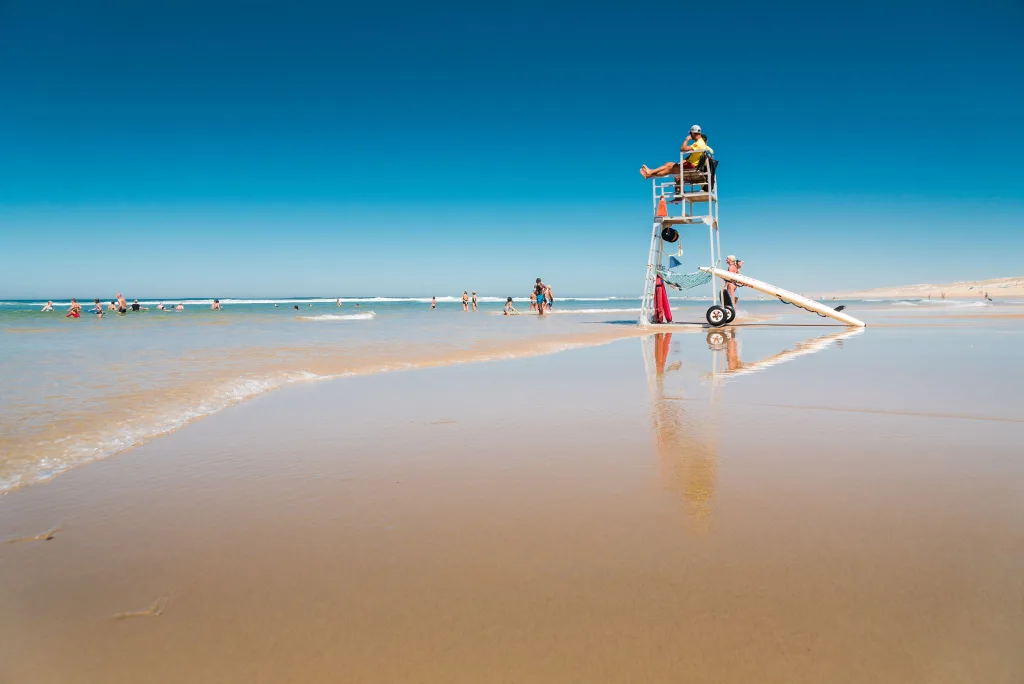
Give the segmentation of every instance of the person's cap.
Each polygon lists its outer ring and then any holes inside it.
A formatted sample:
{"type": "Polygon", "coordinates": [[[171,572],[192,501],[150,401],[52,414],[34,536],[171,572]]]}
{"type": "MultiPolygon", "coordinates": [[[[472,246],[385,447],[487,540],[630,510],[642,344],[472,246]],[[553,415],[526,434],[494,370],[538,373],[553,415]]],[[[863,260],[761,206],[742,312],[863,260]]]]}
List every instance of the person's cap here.
{"type": "Polygon", "coordinates": [[[701,133],[701,127],[698,125],[693,125],[690,130],[691,133],[701,133]]]}
{"type": "Polygon", "coordinates": [[[735,256],[733,255],[728,255],[727,257],[727,261],[735,261],[737,260],[735,256]]]}
{"type": "Polygon", "coordinates": [[[541,282],[541,278],[537,277],[539,278],[536,278],[536,282],[539,283],[541,282]]]}

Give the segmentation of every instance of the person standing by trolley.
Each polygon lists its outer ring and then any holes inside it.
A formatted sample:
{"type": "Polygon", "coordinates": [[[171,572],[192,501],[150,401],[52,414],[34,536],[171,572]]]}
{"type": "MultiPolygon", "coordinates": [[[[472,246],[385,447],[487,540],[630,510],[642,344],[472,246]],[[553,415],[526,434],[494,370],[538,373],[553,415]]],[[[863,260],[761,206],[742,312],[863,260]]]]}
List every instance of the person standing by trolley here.
{"type": "MultiPolygon", "coordinates": [[[[724,302],[726,306],[730,306],[735,311],[738,307],[738,298],[736,294],[737,289],[740,285],[735,282],[729,281],[726,285],[726,291],[728,300],[724,302]]],[[[726,259],[728,266],[727,270],[731,273],[739,274],[744,262],[739,260],[733,255],[728,255],[726,259]]]]}

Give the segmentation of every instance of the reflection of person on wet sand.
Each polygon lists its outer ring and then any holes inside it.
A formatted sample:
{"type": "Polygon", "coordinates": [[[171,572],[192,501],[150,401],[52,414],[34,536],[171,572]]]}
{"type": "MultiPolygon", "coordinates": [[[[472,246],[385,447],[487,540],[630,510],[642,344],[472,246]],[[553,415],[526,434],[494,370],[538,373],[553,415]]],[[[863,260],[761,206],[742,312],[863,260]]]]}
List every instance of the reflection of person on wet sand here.
{"type": "Polygon", "coordinates": [[[726,344],[726,357],[728,370],[733,371],[738,370],[743,368],[745,364],[740,360],[736,331],[729,331],[727,335],[726,344]]]}
{"type": "Polygon", "coordinates": [[[687,406],[700,413],[700,404],[680,401],[682,397],[672,396],[665,390],[665,374],[681,366],[680,362],[667,363],[672,337],[672,333],[659,333],[653,336],[655,374],[652,389],[652,419],[658,458],[667,488],[681,496],[692,519],[698,522],[700,529],[706,529],[717,482],[716,448],[714,444],[715,426],[712,415],[687,415],[687,406]]]}

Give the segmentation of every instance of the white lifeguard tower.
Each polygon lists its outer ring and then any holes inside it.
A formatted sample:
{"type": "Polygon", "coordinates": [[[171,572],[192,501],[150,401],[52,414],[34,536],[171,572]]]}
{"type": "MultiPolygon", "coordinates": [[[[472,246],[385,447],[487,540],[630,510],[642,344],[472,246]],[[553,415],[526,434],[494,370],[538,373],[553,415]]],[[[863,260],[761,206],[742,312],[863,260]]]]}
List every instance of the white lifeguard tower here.
{"type": "MultiPolygon", "coordinates": [[[[653,223],[639,325],[665,327],[672,324],[657,318],[658,306],[657,278],[661,278],[665,286],[685,290],[711,282],[711,305],[704,315],[709,326],[718,327],[731,323],[736,315],[734,303],[722,288],[726,281],[750,288],[807,311],[855,327],[865,327],[864,322],[844,312],[845,305],[835,307],[738,273],[721,269],[722,262],[719,217],[719,188],[717,184],[717,161],[709,150],[703,150],[696,164],[686,164],[695,152],[681,152],[678,176],[652,177],[652,195],[653,223]],[[709,240],[710,264],[691,272],[678,272],[683,263],[682,234],[691,228],[707,227],[709,240]],[[680,244],[675,254],[666,251],[666,245],[680,244]],[[666,268],[664,261],[667,256],[669,263],[666,268]]],[[[667,311],[667,294],[663,302],[667,311]]]]}
{"type": "Polygon", "coordinates": [[[672,269],[682,265],[682,234],[695,232],[687,229],[708,228],[711,269],[717,269],[722,262],[719,231],[719,201],[716,170],[717,162],[710,151],[704,150],[695,167],[687,163],[693,152],[680,152],[680,176],[652,177],[652,205],[653,223],[639,325],[644,326],[655,324],[655,288],[658,275],[670,288],[687,289],[711,282],[712,305],[707,312],[708,323],[714,326],[729,323],[735,316],[734,308],[723,305],[720,280],[712,273],[700,270],[690,273],[674,273],[672,269]],[[666,244],[680,245],[676,253],[666,252],[666,244]],[[667,256],[671,261],[667,269],[663,261],[667,256]]]}

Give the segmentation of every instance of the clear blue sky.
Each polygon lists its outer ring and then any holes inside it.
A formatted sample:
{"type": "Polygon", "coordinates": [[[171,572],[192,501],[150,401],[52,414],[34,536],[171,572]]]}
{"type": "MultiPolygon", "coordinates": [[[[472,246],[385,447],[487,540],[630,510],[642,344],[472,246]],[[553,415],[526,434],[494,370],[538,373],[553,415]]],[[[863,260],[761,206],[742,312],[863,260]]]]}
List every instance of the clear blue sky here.
{"type": "MultiPolygon", "coordinates": [[[[137,296],[453,294],[469,288],[493,295],[518,294],[539,274],[562,294],[639,294],[650,228],[650,189],[636,169],[673,158],[690,124],[700,123],[719,157],[723,248],[746,259],[746,272],[784,287],[806,291],[1024,274],[1024,6],[1018,0],[963,2],[757,3],[534,2],[453,4],[432,3],[181,0],[0,0],[0,297],[94,297],[120,290],[137,296]]],[[[694,267],[707,250],[704,235],[683,236],[694,267]]]]}

